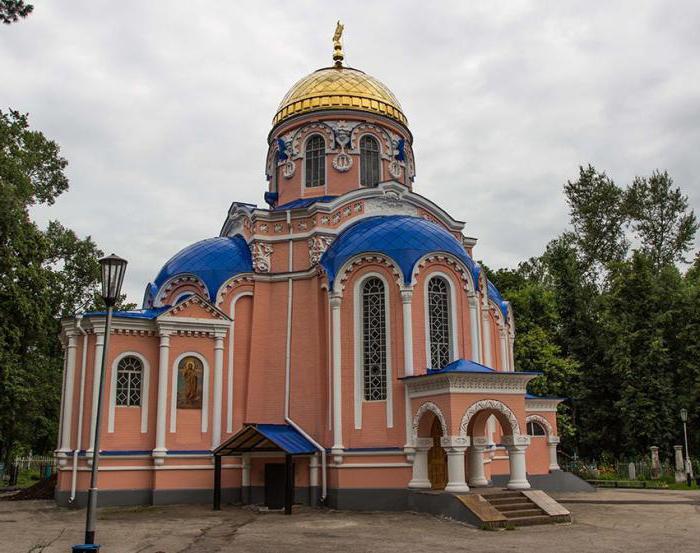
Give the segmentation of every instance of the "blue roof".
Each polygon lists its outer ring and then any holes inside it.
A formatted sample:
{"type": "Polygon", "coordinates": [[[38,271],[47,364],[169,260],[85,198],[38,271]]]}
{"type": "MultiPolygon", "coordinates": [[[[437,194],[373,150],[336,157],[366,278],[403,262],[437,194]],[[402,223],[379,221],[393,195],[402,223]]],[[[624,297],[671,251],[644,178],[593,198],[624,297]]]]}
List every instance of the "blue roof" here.
{"type": "Polygon", "coordinates": [[[254,426],[257,431],[286,452],[290,454],[304,454],[317,452],[313,444],[291,425],[283,424],[255,424],[254,426]]]}
{"type": "Polygon", "coordinates": [[[460,242],[445,229],[437,224],[418,217],[396,215],[394,216],[377,216],[365,218],[349,227],[342,232],[323,255],[320,262],[327,274],[331,287],[338,271],[346,261],[358,254],[368,252],[382,253],[398,264],[403,274],[405,283],[410,284],[414,266],[420,258],[429,253],[449,253],[461,260],[469,270],[477,287],[480,268],[469,256],[460,242]]]}
{"type": "Polygon", "coordinates": [[[507,307],[508,303],[502,296],[494,284],[489,280],[487,283],[488,294],[488,298],[496,303],[500,309],[505,319],[507,319],[507,307]]]}
{"type": "Polygon", "coordinates": [[[459,359],[452,362],[440,369],[428,369],[428,374],[458,373],[491,373],[496,371],[491,368],[471,360],[459,359]]]}
{"type": "MultiPolygon", "coordinates": [[[[167,305],[163,307],[126,311],[113,311],[113,317],[116,318],[145,319],[154,319],[163,312],[169,308],[167,305]]],[[[107,311],[97,311],[95,312],[87,312],[82,316],[89,317],[107,316],[107,311]]]]}
{"type": "Polygon", "coordinates": [[[169,260],[162,268],[153,283],[148,285],[144,301],[144,307],[151,307],[150,303],[154,300],[163,285],[173,277],[186,274],[194,275],[204,282],[207,288],[210,301],[215,302],[217,293],[222,284],[231,277],[239,273],[253,272],[251,252],[243,236],[238,235],[233,237],[218,237],[202,240],[183,249],[169,260]]]}
{"type": "Polygon", "coordinates": [[[338,197],[339,196],[318,196],[320,197],[306,198],[302,198],[288,202],[288,203],[280,205],[274,208],[275,211],[295,209],[307,207],[315,203],[320,202],[328,202],[338,197]]]}

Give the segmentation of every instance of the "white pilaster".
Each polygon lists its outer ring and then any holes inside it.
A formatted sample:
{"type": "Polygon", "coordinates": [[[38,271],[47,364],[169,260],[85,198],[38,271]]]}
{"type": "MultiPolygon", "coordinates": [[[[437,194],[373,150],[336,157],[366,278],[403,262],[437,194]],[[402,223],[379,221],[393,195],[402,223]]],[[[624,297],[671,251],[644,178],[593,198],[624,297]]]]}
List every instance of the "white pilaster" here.
{"type": "Polygon", "coordinates": [[[332,293],[329,299],[331,310],[331,316],[333,355],[332,361],[333,375],[333,441],[332,452],[336,457],[336,462],[338,461],[343,449],[342,424],[342,411],[341,404],[342,400],[341,373],[341,313],[342,295],[337,293],[332,293]]]}
{"type": "Polygon", "coordinates": [[[526,461],[525,454],[531,439],[527,436],[517,435],[503,436],[503,441],[508,451],[510,468],[510,478],[506,488],[515,490],[528,489],[531,487],[527,479],[526,461]]]}
{"type": "Polygon", "coordinates": [[[447,456],[448,482],[444,491],[457,493],[469,491],[469,487],[466,482],[465,473],[465,452],[470,443],[470,438],[461,436],[443,436],[441,439],[441,446],[445,449],[447,456]]]}
{"type": "Polygon", "coordinates": [[[470,338],[472,350],[471,355],[472,360],[479,363],[481,362],[479,330],[478,305],[478,297],[474,294],[469,294],[470,330],[470,338]]]}
{"type": "Polygon", "coordinates": [[[66,354],[65,384],[63,418],[61,428],[61,441],[60,452],[67,452],[71,450],[72,418],[73,401],[74,383],[76,363],[77,335],[69,335],[66,354]]]}
{"type": "Polygon", "coordinates": [[[166,446],[166,425],[167,403],[170,336],[168,332],[161,331],[160,335],[159,356],[158,387],[157,409],[156,430],[156,441],[155,448],[152,453],[156,464],[162,464],[167,451],[166,446]]]}
{"type": "Polygon", "coordinates": [[[213,386],[213,402],[212,425],[212,432],[211,436],[212,444],[212,450],[220,445],[221,439],[222,414],[223,394],[223,372],[224,350],[224,333],[215,335],[215,356],[213,386]]]}
{"type": "Polygon", "coordinates": [[[413,467],[412,478],[408,485],[409,488],[418,489],[431,489],[431,484],[428,473],[428,452],[433,444],[433,438],[416,438],[415,451],[413,462],[413,467]]]}
{"type": "Polygon", "coordinates": [[[315,454],[310,457],[309,464],[309,487],[319,487],[319,463],[318,454],[315,454]]]}
{"type": "Polygon", "coordinates": [[[557,436],[548,436],[547,443],[549,451],[549,471],[561,470],[559,465],[557,455],[557,447],[560,442],[560,438],[557,436]]]}
{"type": "Polygon", "coordinates": [[[492,347],[493,349],[492,339],[491,322],[488,308],[484,308],[482,311],[482,330],[484,349],[484,364],[489,367],[493,367],[493,362],[492,347]]]}
{"type": "Polygon", "coordinates": [[[473,437],[471,440],[472,443],[469,449],[469,485],[473,487],[484,486],[488,486],[488,481],[485,476],[483,458],[483,454],[488,443],[488,438],[484,437],[473,437]]]}
{"type": "Polygon", "coordinates": [[[499,328],[499,346],[501,363],[501,367],[503,371],[510,371],[509,362],[507,349],[506,336],[506,328],[499,328]]]}
{"type": "Polygon", "coordinates": [[[241,473],[241,487],[250,487],[250,471],[251,465],[250,454],[245,453],[241,455],[242,472],[241,473]]]}
{"type": "Polygon", "coordinates": [[[404,360],[404,376],[412,376],[414,372],[413,345],[413,333],[412,306],[413,288],[402,288],[401,295],[403,314],[403,338],[404,360]]]}
{"type": "Polygon", "coordinates": [[[100,377],[102,357],[105,336],[103,332],[95,333],[95,351],[92,374],[93,378],[92,397],[92,408],[90,428],[90,439],[88,452],[91,456],[94,449],[95,430],[97,415],[97,407],[100,389],[100,377]]]}

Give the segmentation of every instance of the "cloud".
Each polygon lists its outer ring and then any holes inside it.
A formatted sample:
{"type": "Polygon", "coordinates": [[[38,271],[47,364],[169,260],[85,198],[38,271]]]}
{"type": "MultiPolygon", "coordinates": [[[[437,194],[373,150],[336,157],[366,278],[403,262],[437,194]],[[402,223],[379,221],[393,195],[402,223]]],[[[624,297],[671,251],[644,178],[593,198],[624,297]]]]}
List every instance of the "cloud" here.
{"type": "Polygon", "coordinates": [[[656,168],[667,169],[700,212],[700,189],[695,159],[700,147],[700,38],[693,25],[700,19],[700,6],[695,2],[544,3],[540,2],[355,2],[337,7],[321,1],[240,4],[220,1],[199,6],[190,2],[81,1],[39,4],[27,20],[0,29],[0,74],[4,75],[0,105],[31,113],[31,125],[57,141],[70,162],[71,188],[54,206],[33,211],[40,224],[54,218],[130,260],[125,287],[131,300],[139,302],[144,288],[168,258],[189,243],[218,234],[231,200],[263,204],[266,138],[277,104],[294,81],[331,61],[331,36],[336,18],[344,19],[347,62],[385,81],[401,101],[415,139],[417,166],[416,191],[447,207],[454,217],[467,221],[466,234],[480,238],[474,254],[492,267],[511,266],[541,252],[545,244],[565,228],[568,216],[560,188],[581,164],[592,163],[623,184],[656,168]]]}

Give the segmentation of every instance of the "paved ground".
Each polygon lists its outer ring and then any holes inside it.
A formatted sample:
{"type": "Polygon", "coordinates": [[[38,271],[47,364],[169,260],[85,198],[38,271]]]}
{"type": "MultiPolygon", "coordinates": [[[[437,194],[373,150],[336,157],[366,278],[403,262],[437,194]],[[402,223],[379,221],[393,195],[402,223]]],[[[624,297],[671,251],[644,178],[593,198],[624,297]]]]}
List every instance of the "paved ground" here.
{"type": "MultiPolygon", "coordinates": [[[[568,552],[682,553],[700,551],[700,492],[602,490],[595,493],[559,495],[559,499],[574,513],[574,524],[521,528],[510,531],[486,532],[426,515],[378,513],[356,513],[301,509],[290,517],[274,514],[256,514],[246,509],[228,507],[216,514],[205,506],[182,506],[100,509],[98,517],[98,541],[103,544],[102,553],[308,552],[387,552],[450,551],[563,553],[568,552]]],[[[71,544],[81,541],[85,512],[57,508],[49,501],[4,502],[0,501],[0,553],[67,553],[71,544]]]]}

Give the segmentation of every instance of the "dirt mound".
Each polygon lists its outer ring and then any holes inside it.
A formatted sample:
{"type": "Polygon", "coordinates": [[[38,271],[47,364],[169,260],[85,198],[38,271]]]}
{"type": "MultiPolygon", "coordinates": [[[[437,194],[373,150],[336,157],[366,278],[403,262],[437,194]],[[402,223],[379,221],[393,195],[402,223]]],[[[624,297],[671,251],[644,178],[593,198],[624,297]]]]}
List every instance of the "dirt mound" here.
{"type": "Polygon", "coordinates": [[[53,474],[49,479],[39,481],[35,484],[7,497],[3,498],[4,500],[13,501],[24,500],[47,499],[54,499],[54,493],[57,482],[57,474],[53,474]]]}

